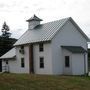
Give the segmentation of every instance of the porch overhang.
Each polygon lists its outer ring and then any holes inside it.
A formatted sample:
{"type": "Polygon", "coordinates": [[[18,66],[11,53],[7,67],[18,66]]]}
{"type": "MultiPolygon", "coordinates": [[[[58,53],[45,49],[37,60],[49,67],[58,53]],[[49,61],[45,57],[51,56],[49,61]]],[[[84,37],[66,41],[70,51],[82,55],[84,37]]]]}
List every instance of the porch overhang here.
{"type": "Polygon", "coordinates": [[[86,51],[83,47],[79,46],[60,46],[63,48],[73,53],[87,53],[87,49],[86,51]]]}
{"type": "Polygon", "coordinates": [[[15,48],[13,48],[6,53],[0,57],[1,60],[11,60],[16,58],[16,52],[15,48]]]}
{"type": "Polygon", "coordinates": [[[14,57],[4,57],[0,58],[2,60],[15,60],[16,58],[16,56],[12,56],[14,57]]]}

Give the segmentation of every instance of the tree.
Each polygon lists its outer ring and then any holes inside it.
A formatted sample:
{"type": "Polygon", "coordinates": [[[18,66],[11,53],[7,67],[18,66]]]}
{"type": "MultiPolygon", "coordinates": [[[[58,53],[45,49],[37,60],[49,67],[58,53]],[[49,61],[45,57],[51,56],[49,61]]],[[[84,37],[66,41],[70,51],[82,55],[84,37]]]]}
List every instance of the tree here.
{"type": "Polygon", "coordinates": [[[4,23],[1,30],[2,30],[2,37],[7,37],[8,39],[11,35],[10,31],[9,33],[10,28],[9,27],[6,23],[5,21],[4,23]]]}
{"type": "Polygon", "coordinates": [[[8,25],[7,25],[5,21],[3,25],[2,26],[2,30],[1,28],[2,34],[0,37],[0,56],[1,56],[11,49],[12,47],[13,49],[13,44],[18,40],[14,38],[10,38],[11,34],[9,31],[10,31],[10,29],[8,25]]]}

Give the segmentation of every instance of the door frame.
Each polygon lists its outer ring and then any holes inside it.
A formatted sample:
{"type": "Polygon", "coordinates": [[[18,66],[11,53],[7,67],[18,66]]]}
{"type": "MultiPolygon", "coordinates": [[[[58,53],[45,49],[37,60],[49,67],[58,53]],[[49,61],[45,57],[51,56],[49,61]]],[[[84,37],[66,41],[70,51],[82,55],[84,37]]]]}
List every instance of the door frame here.
{"type": "Polygon", "coordinates": [[[63,74],[66,75],[72,75],[72,53],[69,51],[65,49],[63,49],[62,52],[63,56],[62,54],[63,58],[63,74]],[[69,64],[70,66],[69,67],[65,67],[65,56],[69,56],[69,64]]]}

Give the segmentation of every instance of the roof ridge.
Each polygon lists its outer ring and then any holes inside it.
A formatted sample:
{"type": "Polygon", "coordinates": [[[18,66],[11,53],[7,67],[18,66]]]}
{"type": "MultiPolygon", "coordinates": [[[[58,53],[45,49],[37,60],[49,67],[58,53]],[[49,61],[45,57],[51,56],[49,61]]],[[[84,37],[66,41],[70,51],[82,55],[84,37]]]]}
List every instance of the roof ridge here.
{"type": "Polygon", "coordinates": [[[64,18],[57,20],[55,20],[48,22],[40,24],[41,25],[52,23],[63,20],[72,18],[70,17],[66,17],[68,18],[64,18]]]}

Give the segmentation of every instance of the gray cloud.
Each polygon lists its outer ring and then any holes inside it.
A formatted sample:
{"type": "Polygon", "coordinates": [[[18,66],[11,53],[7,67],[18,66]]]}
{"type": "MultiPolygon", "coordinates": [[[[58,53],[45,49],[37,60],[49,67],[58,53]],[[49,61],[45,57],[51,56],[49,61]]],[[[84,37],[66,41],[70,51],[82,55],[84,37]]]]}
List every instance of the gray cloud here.
{"type": "Polygon", "coordinates": [[[35,13],[40,16],[44,18],[42,18],[45,22],[45,19],[48,23],[48,21],[52,21],[58,19],[60,19],[60,17],[66,17],[70,16],[74,18],[75,21],[77,21],[81,27],[83,31],[85,31],[88,36],[90,35],[89,33],[90,27],[90,7],[89,3],[90,5],[90,0],[68,0],[70,1],[66,0],[0,0],[0,24],[5,20],[6,22],[6,20],[10,22],[12,28],[11,28],[16,35],[13,36],[18,37],[16,36],[20,35],[24,32],[24,29],[22,28],[26,28],[27,27],[25,23],[25,20],[23,20],[27,17],[28,18],[35,13]],[[15,32],[15,28],[18,29],[20,27],[22,30],[22,32],[21,34],[20,30],[18,31],[20,32],[16,31],[15,32]],[[18,35],[17,33],[17,32],[19,33],[18,35]]]}

